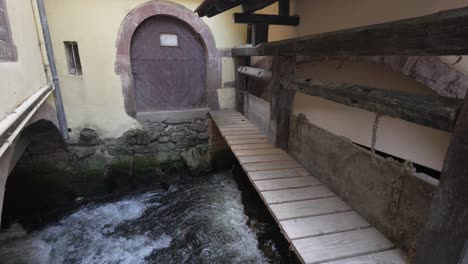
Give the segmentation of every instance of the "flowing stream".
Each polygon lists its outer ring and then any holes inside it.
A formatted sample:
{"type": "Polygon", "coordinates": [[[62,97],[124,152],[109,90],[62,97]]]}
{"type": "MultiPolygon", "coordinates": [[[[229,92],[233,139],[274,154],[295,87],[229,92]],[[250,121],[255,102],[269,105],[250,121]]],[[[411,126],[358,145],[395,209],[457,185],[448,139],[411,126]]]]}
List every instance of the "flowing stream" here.
{"type": "MultiPolygon", "coordinates": [[[[106,202],[90,203],[42,229],[28,233],[17,223],[0,233],[0,264],[65,264],[84,263],[114,264],[163,263],[280,263],[274,257],[266,255],[259,243],[257,231],[248,226],[249,219],[245,212],[241,193],[236,182],[229,173],[215,173],[206,177],[188,178],[170,187],[168,191],[160,189],[126,196],[106,202]]],[[[275,243],[270,241],[269,251],[276,252],[275,243]]]]}

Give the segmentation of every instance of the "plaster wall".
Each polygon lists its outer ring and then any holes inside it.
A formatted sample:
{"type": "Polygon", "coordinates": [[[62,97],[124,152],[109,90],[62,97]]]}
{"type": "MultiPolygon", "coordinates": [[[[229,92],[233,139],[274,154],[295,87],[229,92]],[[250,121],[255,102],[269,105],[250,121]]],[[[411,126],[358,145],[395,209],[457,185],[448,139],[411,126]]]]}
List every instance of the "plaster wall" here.
{"type": "Polygon", "coordinates": [[[33,10],[30,0],[16,0],[12,1],[6,1],[13,41],[16,46],[18,54],[18,60],[14,62],[0,62],[0,89],[1,93],[0,100],[0,121],[8,113],[12,111],[17,107],[25,100],[47,83],[47,79],[45,74],[34,16],[33,10]]]}
{"type": "MultiPolygon", "coordinates": [[[[62,94],[70,128],[75,133],[84,127],[91,127],[97,130],[100,135],[110,138],[119,136],[126,130],[139,126],[136,120],[128,116],[125,111],[121,80],[114,70],[116,51],[115,44],[122,21],[131,10],[148,1],[142,0],[103,0],[99,1],[87,0],[80,1],[66,0],[46,0],[46,7],[48,15],[59,75],[62,85],[62,94]],[[77,41],[79,48],[83,72],[83,76],[71,76],[68,71],[63,41],[77,41]]],[[[245,43],[246,25],[236,25],[232,23],[232,12],[240,12],[237,8],[221,15],[208,19],[203,19],[210,28],[215,38],[217,48],[228,48],[245,43]]],[[[233,63],[231,58],[222,58],[223,68],[222,73],[223,83],[234,81],[233,63]]],[[[195,9],[201,1],[185,0],[172,1],[180,4],[191,10],[195,9]]]]}
{"type": "MultiPolygon", "coordinates": [[[[394,1],[374,0],[353,1],[349,0],[295,0],[292,6],[292,12],[300,16],[301,20],[301,25],[291,30],[296,37],[386,22],[431,14],[440,11],[467,6],[468,0],[420,0],[410,1],[398,0],[394,1]]],[[[450,134],[445,132],[418,125],[401,120],[382,116],[377,134],[376,149],[414,162],[441,171],[449,140],[450,134]]],[[[295,98],[294,107],[294,114],[304,113],[310,122],[335,134],[346,137],[354,142],[367,146],[371,146],[372,128],[375,114],[367,111],[338,104],[327,100],[298,93],[295,98]]],[[[342,62],[307,63],[298,65],[298,75],[330,81],[352,82],[384,89],[395,89],[418,93],[433,93],[430,89],[398,73],[393,72],[381,66],[362,63],[342,62]]],[[[274,27],[269,41],[283,39],[291,36],[274,27]]],[[[464,59],[456,66],[458,71],[465,72],[467,68],[464,59]]],[[[448,57],[444,61],[451,62],[458,58],[448,57]]]]}

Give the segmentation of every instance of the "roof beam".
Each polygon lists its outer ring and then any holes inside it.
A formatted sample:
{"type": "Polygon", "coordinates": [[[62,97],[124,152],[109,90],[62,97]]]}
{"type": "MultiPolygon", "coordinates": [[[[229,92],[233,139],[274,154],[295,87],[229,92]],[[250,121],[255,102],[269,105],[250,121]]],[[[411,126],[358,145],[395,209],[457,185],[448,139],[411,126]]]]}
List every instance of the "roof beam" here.
{"type": "Polygon", "coordinates": [[[461,108],[463,100],[439,96],[430,96],[398,91],[378,89],[356,84],[324,82],[308,79],[300,78],[293,75],[287,75],[281,79],[282,87],[288,89],[314,96],[318,96],[338,103],[367,110],[422,125],[449,132],[453,130],[458,113],[461,108]]]}
{"type": "Polygon", "coordinates": [[[333,56],[362,56],[385,55],[468,55],[468,11],[468,7],[440,12],[427,16],[356,28],[320,34],[261,44],[253,48],[234,48],[232,52],[234,56],[263,56],[286,55],[333,56]]]}
{"type": "Polygon", "coordinates": [[[237,23],[246,23],[259,24],[259,23],[263,24],[276,25],[282,25],[295,26],[299,25],[300,19],[298,16],[283,16],[273,15],[255,14],[235,13],[234,16],[234,22],[237,23]]]}

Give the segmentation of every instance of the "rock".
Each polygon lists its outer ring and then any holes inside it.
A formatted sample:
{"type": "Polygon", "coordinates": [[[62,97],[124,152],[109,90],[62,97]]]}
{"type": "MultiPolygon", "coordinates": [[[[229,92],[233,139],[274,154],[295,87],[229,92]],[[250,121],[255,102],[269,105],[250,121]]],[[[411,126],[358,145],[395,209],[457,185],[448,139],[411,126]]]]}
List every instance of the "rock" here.
{"type": "Polygon", "coordinates": [[[175,127],[175,131],[184,131],[185,129],[185,125],[176,125],[175,127]]]}
{"type": "Polygon", "coordinates": [[[91,146],[99,144],[99,141],[97,133],[95,130],[89,128],[85,128],[80,131],[80,135],[78,143],[78,145],[89,146],[91,146]]]}
{"type": "Polygon", "coordinates": [[[152,129],[157,132],[161,132],[167,127],[163,124],[159,123],[154,123],[150,125],[151,129],[152,129]]]}
{"type": "Polygon", "coordinates": [[[167,120],[163,122],[166,123],[168,125],[176,125],[183,124],[189,122],[186,120],[167,120]]]}
{"type": "Polygon", "coordinates": [[[170,125],[164,129],[162,133],[163,136],[166,136],[172,134],[173,130],[174,132],[174,127],[170,125]]]}
{"type": "Polygon", "coordinates": [[[152,135],[150,135],[147,131],[139,129],[135,129],[126,132],[123,134],[124,140],[124,144],[129,145],[146,145],[150,143],[152,135]]]}
{"type": "Polygon", "coordinates": [[[156,142],[154,142],[147,145],[137,145],[133,146],[133,149],[134,153],[138,154],[142,154],[155,153],[159,150],[159,144],[156,142]]]}
{"type": "Polygon", "coordinates": [[[193,129],[198,132],[205,132],[209,129],[207,127],[201,124],[198,124],[194,126],[193,129]]]}
{"type": "Polygon", "coordinates": [[[160,137],[158,140],[159,143],[166,143],[170,141],[170,137],[166,136],[162,136],[164,137],[160,137]]]}
{"type": "Polygon", "coordinates": [[[80,160],[84,159],[91,156],[95,154],[96,151],[95,148],[91,147],[89,148],[82,148],[76,149],[76,147],[73,151],[76,158],[80,160]]]}
{"type": "Polygon", "coordinates": [[[209,151],[209,147],[206,145],[199,145],[195,147],[181,153],[182,158],[185,163],[189,169],[192,175],[196,176],[202,173],[206,173],[211,171],[211,156],[209,151]]]}
{"type": "Polygon", "coordinates": [[[198,139],[202,140],[206,140],[210,138],[209,137],[208,133],[199,133],[198,135],[198,139]]]}
{"type": "Polygon", "coordinates": [[[167,151],[174,150],[176,147],[176,145],[170,142],[167,143],[159,144],[158,150],[161,151],[167,151]]]}
{"type": "Polygon", "coordinates": [[[186,132],[184,131],[179,131],[177,132],[173,132],[170,137],[172,142],[176,143],[182,140],[186,137],[186,132]]]}
{"type": "Polygon", "coordinates": [[[155,131],[148,131],[150,139],[150,143],[151,142],[157,141],[161,134],[160,132],[153,130],[155,131]]]}

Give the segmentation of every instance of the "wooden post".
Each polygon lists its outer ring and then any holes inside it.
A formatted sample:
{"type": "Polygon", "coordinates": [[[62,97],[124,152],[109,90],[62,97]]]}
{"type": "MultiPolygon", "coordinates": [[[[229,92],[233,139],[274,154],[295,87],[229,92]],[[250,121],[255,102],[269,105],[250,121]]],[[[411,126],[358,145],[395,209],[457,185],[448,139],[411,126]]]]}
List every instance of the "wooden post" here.
{"type": "Polygon", "coordinates": [[[417,245],[415,264],[464,264],[467,262],[461,262],[466,258],[468,243],[468,164],[467,160],[468,154],[468,96],[466,96],[453,133],[446,157],[439,185],[434,196],[430,212],[427,221],[417,245]]]}
{"type": "Polygon", "coordinates": [[[236,110],[242,113],[244,113],[244,92],[247,91],[247,77],[237,71],[238,68],[243,66],[247,66],[249,58],[250,57],[234,57],[235,69],[236,69],[235,92],[235,99],[236,103],[235,104],[236,110]]]}
{"type": "Polygon", "coordinates": [[[253,45],[257,45],[263,43],[268,42],[269,30],[269,24],[263,23],[255,23],[254,25],[253,23],[252,39],[252,43],[253,45]]]}
{"type": "Polygon", "coordinates": [[[281,78],[285,75],[294,73],[296,64],[296,56],[275,56],[273,58],[272,81],[270,85],[271,89],[271,99],[270,136],[277,147],[287,150],[288,146],[290,125],[290,120],[292,112],[293,103],[295,92],[291,90],[282,88],[281,83],[281,78]]]}

